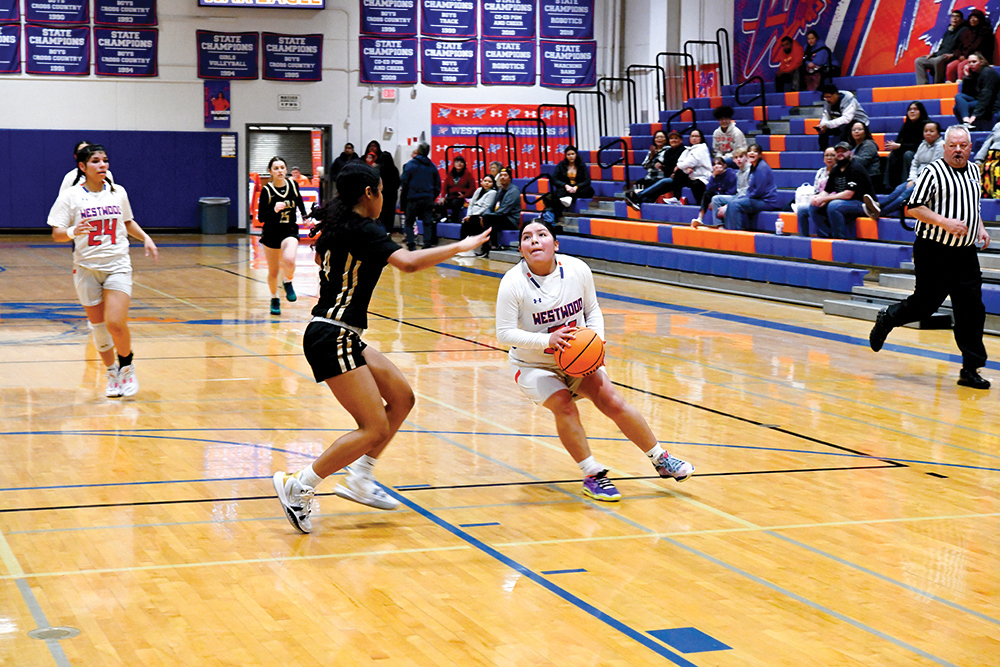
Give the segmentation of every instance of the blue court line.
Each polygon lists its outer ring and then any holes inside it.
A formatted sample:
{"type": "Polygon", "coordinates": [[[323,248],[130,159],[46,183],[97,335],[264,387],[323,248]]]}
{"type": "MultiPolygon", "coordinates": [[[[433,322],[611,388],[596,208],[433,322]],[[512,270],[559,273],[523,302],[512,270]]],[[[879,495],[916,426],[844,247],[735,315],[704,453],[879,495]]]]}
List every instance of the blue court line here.
{"type": "MultiPolygon", "coordinates": [[[[226,247],[239,248],[239,242],[233,243],[157,243],[157,248],[180,248],[203,247],[226,247]]],[[[67,243],[37,243],[33,244],[26,244],[26,248],[37,249],[68,248],[67,243]]],[[[140,244],[133,247],[138,247],[142,244],[140,244]]],[[[15,244],[19,246],[23,244],[15,244]]]]}
{"type": "Polygon", "coordinates": [[[581,568],[576,568],[574,569],[553,570],[547,571],[542,571],[541,574],[546,575],[566,574],[573,573],[584,573],[588,570],[581,568]]]}
{"type": "Polygon", "coordinates": [[[465,528],[480,527],[493,526],[497,526],[501,525],[500,522],[485,522],[479,523],[458,524],[459,527],[465,528]]]}

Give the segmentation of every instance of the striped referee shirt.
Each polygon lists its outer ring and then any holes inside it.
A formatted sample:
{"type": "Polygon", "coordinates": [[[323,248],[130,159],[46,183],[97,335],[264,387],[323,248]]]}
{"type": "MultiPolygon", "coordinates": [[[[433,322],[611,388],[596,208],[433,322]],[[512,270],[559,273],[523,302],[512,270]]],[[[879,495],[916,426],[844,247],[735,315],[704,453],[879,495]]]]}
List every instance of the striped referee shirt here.
{"type": "Polygon", "coordinates": [[[955,236],[939,226],[917,220],[914,233],[919,237],[954,247],[974,245],[982,226],[980,208],[981,188],[978,164],[970,161],[964,170],[953,169],[942,157],[925,166],[917,178],[914,188],[909,200],[908,207],[924,206],[942,216],[963,221],[968,227],[968,233],[963,236],[955,236]]]}

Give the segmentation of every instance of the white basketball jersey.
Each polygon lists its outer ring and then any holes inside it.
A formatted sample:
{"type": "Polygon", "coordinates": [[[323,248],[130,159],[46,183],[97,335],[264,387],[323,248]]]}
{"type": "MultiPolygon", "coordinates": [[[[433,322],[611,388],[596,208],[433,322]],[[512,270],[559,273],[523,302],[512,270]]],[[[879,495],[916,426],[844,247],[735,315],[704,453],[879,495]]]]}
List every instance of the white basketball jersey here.
{"type": "Polygon", "coordinates": [[[604,340],[604,320],[597,298],[592,273],[588,265],[577,258],[556,254],[557,269],[545,277],[534,275],[523,260],[507,271],[500,283],[497,303],[496,320],[497,337],[500,342],[512,346],[508,356],[515,362],[532,365],[555,366],[553,351],[547,348],[551,332],[563,327],[587,327],[595,331],[600,338],[604,340]]]}
{"type": "Polygon", "coordinates": [[[114,193],[106,182],[103,190],[96,193],[89,191],[83,183],[64,190],[58,197],[51,210],[47,221],[49,226],[66,228],[85,222],[91,223],[96,229],[92,232],[80,234],[74,237],[74,264],[85,268],[102,271],[113,271],[131,267],[128,238],[125,225],[125,221],[134,220],[125,188],[119,185],[114,186],[114,193]]]}

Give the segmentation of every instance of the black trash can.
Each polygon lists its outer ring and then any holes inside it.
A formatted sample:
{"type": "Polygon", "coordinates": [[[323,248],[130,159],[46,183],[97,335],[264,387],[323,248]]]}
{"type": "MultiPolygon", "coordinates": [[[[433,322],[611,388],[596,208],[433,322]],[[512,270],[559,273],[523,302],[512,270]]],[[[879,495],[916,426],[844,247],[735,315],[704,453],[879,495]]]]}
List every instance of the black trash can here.
{"type": "Polygon", "coordinates": [[[203,234],[219,234],[223,235],[227,233],[228,221],[228,207],[230,203],[230,199],[226,197],[205,197],[199,199],[201,218],[201,230],[203,234]]]}

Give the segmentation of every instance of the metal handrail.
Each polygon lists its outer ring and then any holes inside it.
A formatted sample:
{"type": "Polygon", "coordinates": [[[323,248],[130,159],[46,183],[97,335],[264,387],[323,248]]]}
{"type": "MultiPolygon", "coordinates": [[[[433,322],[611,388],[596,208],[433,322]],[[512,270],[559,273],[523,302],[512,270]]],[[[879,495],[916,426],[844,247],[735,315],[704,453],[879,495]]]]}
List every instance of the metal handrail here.
{"type": "Polygon", "coordinates": [[[597,152],[597,163],[599,167],[603,169],[610,168],[620,163],[624,162],[625,170],[624,168],[626,185],[625,192],[632,190],[629,172],[629,154],[630,150],[628,145],[623,138],[617,138],[600,147],[597,152]],[[622,157],[610,163],[606,164],[601,160],[601,155],[604,151],[617,144],[621,144],[622,148],[622,157]]]}
{"type": "Polygon", "coordinates": [[[626,78],[631,79],[631,71],[634,69],[650,69],[657,70],[661,75],[656,82],[657,116],[658,119],[658,113],[665,110],[665,104],[663,87],[666,79],[666,72],[664,68],[657,64],[650,65],[636,64],[632,64],[626,67],[626,78]]]}
{"type": "Polygon", "coordinates": [[[528,187],[538,181],[543,177],[547,179],[551,182],[551,175],[547,173],[541,173],[525,183],[521,189],[522,195],[526,204],[532,206],[544,196],[544,193],[539,193],[535,194],[527,192],[528,187]],[[535,199],[529,200],[530,195],[535,199]]]}
{"type": "MultiPolygon", "coordinates": [[[[598,132],[599,136],[607,136],[607,105],[606,98],[603,92],[595,90],[593,91],[585,91],[573,90],[567,92],[566,101],[566,107],[573,106],[571,103],[571,96],[585,96],[590,95],[597,96],[598,104],[598,132]]],[[[576,118],[578,121],[579,117],[577,114],[576,118]]]]}
{"type": "MultiPolygon", "coordinates": [[[[539,161],[540,165],[546,162],[548,156],[547,133],[547,128],[545,122],[539,117],[534,118],[509,118],[505,123],[505,131],[509,132],[511,123],[530,123],[535,125],[539,144],[539,161]]],[[[515,150],[516,148],[516,140],[515,142],[515,150]]]]}
{"type": "Polygon", "coordinates": [[[756,100],[760,99],[762,103],[763,115],[763,121],[757,125],[762,134],[770,134],[770,129],[768,124],[765,85],[763,79],[759,76],[754,76],[738,85],[734,93],[734,98],[737,104],[743,106],[752,104],[756,100]],[[740,90],[754,82],[759,82],[759,91],[756,95],[745,101],[741,101],[739,97],[740,90]]]}
{"type": "Polygon", "coordinates": [[[514,171],[514,177],[517,177],[519,169],[518,167],[517,146],[516,136],[507,131],[481,131],[476,134],[476,145],[481,147],[480,137],[485,136],[504,136],[506,140],[506,144],[508,159],[511,155],[511,144],[513,141],[513,162],[507,166],[512,166],[514,171]]]}
{"type": "MultiPolygon", "coordinates": [[[[728,84],[733,85],[732,60],[732,53],[729,34],[728,30],[724,28],[719,28],[716,32],[716,39],[719,44],[721,49],[722,45],[722,41],[720,38],[720,32],[725,38],[725,61],[728,71],[728,84]]],[[[720,78],[721,76],[721,65],[720,67],[720,78]]]]}
{"type": "Polygon", "coordinates": [[[634,80],[626,77],[602,77],[597,79],[596,86],[600,89],[602,82],[617,82],[625,84],[626,92],[626,108],[628,115],[628,125],[635,123],[638,117],[638,113],[636,97],[636,85],[634,80]]]}
{"type": "MultiPolygon", "coordinates": [[[[544,119],[543,109],[565,109],[566,113],[566,123],[568,130],[568,144],[572,145],[576,145],[574,139],[577,134],[576,121],[577,123],[576,112],[576,108],[569,104],[556,105],[550,104],[542,104],[537,107],[538,117],[544,119]]],[[[548,153],[548,149],[546,145],[546,156],[548,153]]]]}
{"type": "Polygon", "coordinates": [[[700,40],[687,40],[683,46],[683,51],[687,53],[689,45],[701,44],[704,45],[714,45],[716,49],[718,61],[718,67],[721,79],[722,74],[723,62],[722,48],[718,40],[714,41],[700,40]]]}
{"type": "Polygon", "coordinates": [[[685,111],[690,111],[692,115],[692,121],[690,125],[677,131],[683,134],[689,132],[693,129],[698,129],[697,122],[696,109],[686,106],[680,110],[671,115],[665,123],[668,134],[672,129],[671,124],[674,118],[680,118],[685,111]]]}
{"type": "MultiPolygon", "coordinates": [[[[695,98],[696,89],[694,79],[695,62],[693,56],[687,53],[664,51],[656,54],[654,60],[659,66],[659,60],[661,56],[666,57],[679,57],[689,62],[690,69],[687,69],[688,65],[686,61],[682,66],[685,80],[684,87],[684,92],[687,99],[695,98]]],[[[664,80],[664,96],[666,93],[666,80],[664,80]]],[[[664,100],[664,107],[666,107],[666,100],[664,100]]]]}
{"type": "Polygon", "coordinates": [[[486,156],[485,149],[477,144],[478,145],[450,145],[445,148],[445,172],[449,171],[451,161],[449,158],[449,152],[454,149],[464,150],[465,149],[471,149],[477,152],[477,157],[479,157],[478,153],[482,153],[481,159],[478,161],[479,165],[476,170],[477,172],[477,182],[483,178],[483,170],[486,165],[486,156]]]}

